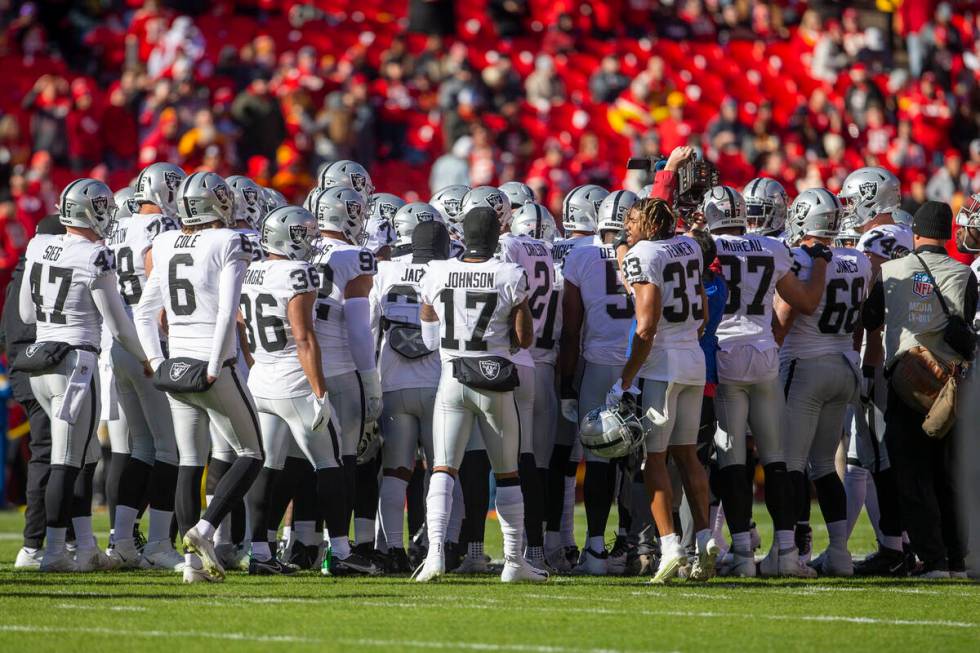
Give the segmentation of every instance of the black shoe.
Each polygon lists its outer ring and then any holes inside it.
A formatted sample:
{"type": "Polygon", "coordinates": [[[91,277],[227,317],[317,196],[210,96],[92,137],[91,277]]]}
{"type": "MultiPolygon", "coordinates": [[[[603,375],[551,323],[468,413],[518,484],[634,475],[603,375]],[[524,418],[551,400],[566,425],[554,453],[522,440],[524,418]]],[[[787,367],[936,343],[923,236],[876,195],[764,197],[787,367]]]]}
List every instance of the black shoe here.
{"type": "Polygon", "coordinates": [[[316,545],[306,545],[296,540],[293,545],[288,563],[300,569],[307,570],[313,568],[319,555],[319,547],[316,545]]]}
{"type": "Polygon", "coordinates": [[[414,569],[405,550],[401,548],[393,548],[388,551],[386,559],[385,569],[386,573],[397,574],[406,574],[411,573],[414,569]]]}
{"type": "Polygon", "coordinates": [[[283,563],[276,558],[272,558],[266,561],[261,561],[251,558],[249,562],[248,571],[248,575],[287,575],[292,574],[298,570],[297,567],[283,563]]]}
{"type": "Polygon", "coordinates": [[[565,557],[573,568],[578,565],[580,561],[581,553],[577,546],[573,545],[564,547],[564,551],[565,557]]]}
{"type": "Polygon", "coordinates": [[[446,542],[444,548],[445,570],[454,570],[459,567],[462,562],[465,548],[454,542],[446,542]]]}
{"type": "Polygon", "coordinates": [[[907,567],[909,574],[915,574],[921,569],[922,565],[918,560],[909,543],[903,541],[903,553],[905,557],[907,567]]]}
{"type": "Polygon", "coordinates": [[[909,575],[905,553],[881,546],[878,551],[870,555],[865,559],[854,564],[854,576],[873,576],[904,577],[909,575]]]}
{"type": "Polygon", "coordinates": [[[428,549],[420,543],[418,543],[413,539],[409,544],[407,553],[411,568],[414,569],[424,562],[428,549]]]}
{"type": "Polygon", "coordinates": [[[812,552],[812,528],[808,525],[802,525],[798,524],[795,529],[794,540],[800,557],[803,558],[812,552]]]}
{"type": "Polygon", "coordinates": [[[338,576],[369,575],[372,576],[381,574],[381,570],[369,559],[357,553],[352,551],[350,555],[344,559],[340,559],[334,556],[330,557],[329,564],[326,568],[322,569],[323,575],[338,576]]]}
{"type": "Polygon", "coordinates": [[[139,528],[138,524],[134,524],[133,534],[134,542],[135,546],[137,550],[142,553],[142,551],[147,542],[145,537],[139,528]]]}
{"type": "Polygon", "coordinates": [[[374,563],[379,570],[383,570],[386,564],[386,555],[374,548],[373,544],[369,543],[363,543],[352,547],[352,552],[356,553],[374,563]]]}

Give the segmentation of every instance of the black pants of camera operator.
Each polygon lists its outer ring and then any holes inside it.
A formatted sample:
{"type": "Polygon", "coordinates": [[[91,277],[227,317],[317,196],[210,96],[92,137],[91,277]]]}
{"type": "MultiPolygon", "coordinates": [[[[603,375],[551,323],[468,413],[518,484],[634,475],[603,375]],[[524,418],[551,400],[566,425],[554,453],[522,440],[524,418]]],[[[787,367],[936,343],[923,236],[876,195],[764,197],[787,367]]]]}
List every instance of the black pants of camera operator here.
{"type": "Polygon", "coordinates": [[[897,482],[902,518],[915,553],[925,563],[925,571],[938,570],[963,571],[965,550],[963,537],[958,518],[955,479],[955,447],[956,427],[944,439],[929,438],[921,428],[923,416],[905,404],[890,386],[885,416],[886,427],[885,438],[897,482]]]}

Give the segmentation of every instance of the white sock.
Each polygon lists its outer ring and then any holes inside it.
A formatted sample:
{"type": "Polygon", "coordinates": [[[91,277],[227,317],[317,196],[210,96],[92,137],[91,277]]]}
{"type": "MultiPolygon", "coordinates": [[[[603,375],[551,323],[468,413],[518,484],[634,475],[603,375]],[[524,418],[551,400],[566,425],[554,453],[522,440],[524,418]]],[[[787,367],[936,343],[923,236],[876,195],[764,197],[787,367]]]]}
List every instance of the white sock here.
{"type": "Polygon", "coordinates": [[[264,562],[271,560],[272,557],[270,548],[268,542],[257,542],[253,541],[251,545],[251,555],[255,560],[264,562]]]}
{"type": "Polygon", "coordinates": [[[777,545],[780,550],[786,550],[791,548],[795,548],[795,535],[793,530],[778,530],[775,534],[777,545]]]}
{"type": "Polygon", "coordinates": [[[65,546],[67,529],[66,527],[46,527],[45,542],[47,552],[48,551],[57,551],[64,550],[65,546]]]}
{"type": "Polygon", "coordinates": [[[426,499],[426,519],[429,544],[429,555],[436,555],[441,558],[444,554],[444,546],[449,517],[452,508],[455,480],[449,473],[439,472],[432,474],[426,499]]]}
{"type": "Polygon", "coordinates": [[[848,534],[852,533],[866,499],[869,472],[862,467],[854,465],[847,465],[844,477],[844,485],[846,497],[847,520],[848,534]]]}
{"type": "Polygon", "coordinates": [[[712,536],[712,533],[710,529],[706,528],[696,532],[696,549],[698,553],[705,553],[707,545],[712,536]]]}
{"type": "Polygon", "coordinates": [[[462,523],[465,515],[465,507],[463,495],[461,487],[461,483],[455,483],[453,489],[453,497],[452,510],[450,511],[446,534],[446,541],[455,543],[459,541],[459,537],[462,523]]]}
{"type": "Polygon", "coordinates": [[[605,544],[603,538],[600,536],[591,536],[587,538],[587,547],[595,553],[600,554],[605,550],[605,544]]]}
{"type": "Polygon", "coordinates": [[[680,543],[679,536],[675,533],[671,533],[660,537],[662,556],[675,556],[680,554],[680,543]]]}
{"type": "Polygon", "coordinates": [[[212,539],[216,545],[225,544],[234,544],[231,534],[231,525],[230,527],[231,518],[230,514],[225,516],[220,523],[216,527],[212,527],[214,532],[212,539]]]}
{"type": "Polygon", "coordinates": [[[343,560],[350,556],[351,552],[350,545],[348,537],[343,536],[341,537],[334,537],[330,538],[330,542],[331,554],[339,559],[343,560]]]}
{"type": "Polygon", "coordinates": [[[315,522],[311,520],[307,521],[294,521],[293,526],[293,533],[296,539],[301,543],[307,546],[318,544],[315,531],[315,522]]]}
{"type": "Polygon", "coordinates": [[[109,545],[111,546],[114,544],[115,540],[115,529],[111,528],[109,532],[109,545]]]}
{"type": "Polygon", "coordinates": [[[467,557],[473,559],[482,559],[484,556],[484,542],[469,542],[467,546],[467,557]]]}
{"type": "Polygon", "coordinates": [[[897,551],[903,551],[903,544],[901,536],[883,536],[881,539],[881,544],[885,547],[897,551]]]}
{"type": "Polygon", "coordinates": [[[829,539],[829,545],[831,548],[846,549],[848,537],[847,526],[847,519],[828,523],[827,524],[829,539]]]}
{"type": "Polygon", "coordinates": [[[868,473],[865,500],[865,507],[867,511],[869,519],[879,541],[883,540],[883,535],[880,530],[880,511],[877,496],[876,486],[872,475],[868,473]]]}
{"type": "Polygon", "coordinates": [[[558,531],[545,531],[544,536],[544,547],[546,551],[553,551],[561,547],[561,533],[558,531]]]}
{"type": "Polygon", "coordinates": [[[381,483],[379,498],[379,511],[380,521],[385,540],[390,548],[404,548],[404,515],[406,495],[408,481],[392,476],[384,476],[381,483]]]}
{"type": "Polygon", "coordinates": [[[97,547],[97,542],[93,534],[92,521],[92,516],[72,517],[72,523],[75,534],[77,547],[80,549],[84,548],[97,547]]]}
{"type": "MultiPolygon", "coordinates": [[[[217,540],[217,533],[214,525],[202,518],[197,523],[194,528],[204,537],[208,539],[217,540]]],[[[228,541],[230,544],[231,540],[228,541]]]]}
{"type": "Polygon", "coordinates": [[[572,547],[576,546],[574,527],[575,495],[576,485],[576,476],[565,476],[564,499],[561,526],[561,531],[562,545],[568,547],[572,547]]]}
{"type": "Polygon", "coordinates": [[[129,506],[117,505],[115,515],[115,529],[118,534],[115,541],[133,540],[133,535],[134,525],[138,515],[138,510],[129,506]]]}
{"type": "Polygon", "coordinates": [[[751,540],[751,532],[749,531],[739,533],[735,533],[732,535],[733,545],[733,549],[742,553],[750,552],[752,551],[751,540]]]}
{"type": "Polygon", "coordinates": [[[369,544],[373,545],[375,532],[374,519],[362,518],[354,518],[355,544],[369,544]]]}
{"type": "Polygon", "coordinates": [[[502,487],[498,485],[496,493],[495,506],[503,537],[504,556],[506,561],[515,561],[521,559],[521,544],[524,525],[524,504],[520,486],[516,485],[502,487]]]}
{"type": "Polygon", "coordinates": [[[170,541],[171,524],[173,516],[173,512],[149,508],[149,520],[148,541],[152,542],[159,541],[170,541]]]}

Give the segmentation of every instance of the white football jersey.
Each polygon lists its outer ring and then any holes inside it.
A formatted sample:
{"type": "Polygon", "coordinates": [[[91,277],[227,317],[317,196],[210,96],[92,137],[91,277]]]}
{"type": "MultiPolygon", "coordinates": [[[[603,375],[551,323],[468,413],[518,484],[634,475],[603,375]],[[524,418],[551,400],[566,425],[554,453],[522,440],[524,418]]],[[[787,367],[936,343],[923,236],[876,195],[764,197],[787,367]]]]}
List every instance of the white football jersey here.
{"type": "Polygon", "coordinates": [[[29,241],[25,254],[24,283],[30,283],[30,293],[35,309],[37,342],[58,341],[74,345],[86,345],[98,348],[101,341],[102,317],[93,300],[91,291],[96,281],[105,275],[112,275],[115,268],[112,251],[104,244],[89,241],[81,236],[66,235],[37,235],[29,241]]]}
{"type": "Polygon", "coordinates": [[[252,242],[252,262],[256,262],[264,260],[266,257],[264,250],[261,245],[259,233],[255,230],[247,227],[237,227],[232,230],[245,236],[252,242]]]}
{"type": "Polygon", "coordinates": [[[378,263],[378,269],[370,296],[372,321],[380,329],[381,339],[379,366],[383,392],[412,388],[430,388],[438,386],[441,369],[441,362],[435,352],[415,358],[409,358],[394,350],[390,338],[392,332],[397,337],[407,334],[421,342],[420,317],[422,281],[428,268],[427,264],[413,264],[409,261],[383,261],[378,263]]]}
{"type": "Polygon", "coordinates": [[[297,295],[316,292],[319,287],[319,278],[312,265],[304,261],[282,260],[266,260],[252,263],[245,274],[241,297],[240,308],[245,325],[246,337],[255,361],[248,378],[249,388],[256,397],[279,399],[310,395],[312,389],[299,361],[296,344],[288,317],[288,304],[297,295]]]}
{"type": "Polygon", "coordinates": [[[761,352],[776,347],[772,332],[772,309],[776,285],[793,267],[792,253],[784,242],[768,237],[752,234],[740,235],[720,235],[715,237],[719,262],[728,287],[728,300],[725,306],[724,315],[716,333],[722,350],[728,350],[737,345],[750,344],[761,352]]]}
{"type": "MultiPolygon", "coordinates": [[[[372,215],[368,218],[365,229],[368,236],[364,246],[375,254],[384,247],[393,245],[396,239],[396,235],[390,220],[393,216],[393,212],[389,216],[372,215]]],[[[394,209],[390,204],[388,206],[394,209]]]]}
{"type": "Polygon", "coordinates": [[[653,343],[653,347],[639,374],[641,378],[692,384],[703,384],[705,380],[705,366],[704,355],[699,344],[698,331],[703,322],[705,309],[702,299],[702,251],[696,241],[686,236],[678,235],[666,240],[654,241],[641,241],[632,247],[623,260],[624,277],[631,284],[647,282],[655,285],[661,290],[662,312],[653,343]]]}
{"type": "MultiPolygon", "coordinates": [[[[826,288],[816,311],[811,315],[797,314],[780,350],[780,357],[785,359],[810,358],[842,353],[856,361],[858,356],[853,346],[853,332],[860,319],[860,309],[869,291],[872,272],[871,263],[865,255],[852,248],[833,248],[833,260],[827,265],[826,288]]],[[[809,281],[812,269],[812,259],[803,249],[794,249],[793,254],[798,267],[797,274],[801,281],[809,281]]]]}
{"type": "Polygon", "coordinates": [[[377,271],[376,260],[371,250],[332,238],[323,238],[321,249],[315,256],[313,261],[320,278],[320,285],[315,312],[315,328],[320,346],[325,376],[330,377],[356,371],[356,367],[349,348],[344,310],[344,299],[347,283],[362,275],[375,275],[377,271]]]}
{"type": "Polygon", "coordinates": [[[482,263],[464,263],[457,260],[431,261],[422,285],[423,302],[432,305],[440,321],[441,339],[440,355],[443,362],[462,357],[498,356],[514,361],[511,346],[509,319],[512,310],[528,297],[528,284],[524,270],[518,265],[492,258],[482,263]]]}
{"type": "Polygon", "coordinates": [[[908,254],[913,250],[913,235],[910,227],[897,224],[886,224],[874,227],[861,235],[857,245],[857,250],[869,254],[875,254],[887,260],[899,258],[908,254]]]}
{"type": "Polygon", "coordinates": [[[596,244],[602,244],[601,239],[596,235],[588,235],[559,239],[555,240],[552,246],[552,254],[555,265],[560,271],[563,267],[564,261],[570,251],[576,248],[596,244]]]}
{"type": "Polygon", "coordinates": [[[136,214],[118,221],[113,232],[107,241],[115,256],[120,293],[124,299],[127,309],[131,314],[133,306],[139,302],[146,284],[145,254],[152,246],[154,239],[162,233],[179,229],[180,225],[177,220],[160,214],[136,214]]]}
{"type": "Polygon", "coordinates": [[[621,281],[614,246],[610,244],[596,244],[589,246],[576,248],[566,256],[563,268],[564,279],[579,288],[584,310],[584,322],[582,336],[583,355],[587,361],[603,365],[625,365],[628,340],[634,314],[633,303],[621,281]]]}
{"type": "MultiPolygon", "coordinates": [[[[158,278],[168,326],[168,339],[171,356],[186,356],[205,361],[210,359],[219,302],[219,276],[225,267],[253,260],[252,240],[230,228],[206,229],[189,234],[178,231],[164,232],[154,239],[151,255],[153,263],[151,278],[158,278]]],[[[233,334],[229,334],[222,360],[233,357],[237,349],[238,338],[233,334]]]]}
{"type": "Polygon", "coordinates": [[[518,264],[523,268],[527,276],[529,290],[528,301],[534,325],[534,343],[531,348],[521,350],[513,357],[516,363],[527,366],[533,366],[535,361],[554,362],[557,356],[557,336],[560,332],[559,316],[560,286],[557,282],[553,259],[549,245],[543,241],[527,236],[517,236],[508,233],[501,235],[498,246],[498,256],[501,260],[518,264]]]}

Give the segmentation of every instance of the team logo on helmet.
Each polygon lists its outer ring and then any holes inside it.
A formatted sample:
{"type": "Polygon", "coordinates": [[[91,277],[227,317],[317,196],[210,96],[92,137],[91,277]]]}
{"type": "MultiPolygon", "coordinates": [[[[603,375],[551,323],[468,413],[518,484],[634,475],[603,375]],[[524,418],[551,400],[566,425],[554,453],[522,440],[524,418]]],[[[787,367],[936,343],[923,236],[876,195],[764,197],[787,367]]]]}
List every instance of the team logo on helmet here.
{"type": "Polygon", "coordinates": [[[593,201],[595,208],[596,213],[598,214],[600,206],[602,202],[602,200],[595,200],[597,201],[593,201]]]}
{"type": "Polygon", "coordinates": [[[877,182],[865,182],[860,184],[858,188],[860,196],[863,201],[870,201],[874,199],[877,193],[877,182]]]}
{"type": "Polygon", "coordinates": [[[362,205],[355,200],[346,200],[346,210],[349,218],[353,220],[357,220],[361,218],[362,212],[362,205]]]}
{"type": "MultiPolygon", "coordinates": [[[[165,184],[169,190],[173,191],[177,189],[180,183],[181,179],[180,175],[176,172],[171,170],[164,171],[164,180],[165,184]]],[[[142,183],[142,177],[141,179],[141,185],[142,183]]]]}
{"type": "Polygon", "coordinates": [[[362,192],[366,186],[367,182],[365,174],[354,172],[349,175],[352,187],[358,192],[362,192]]]}
{"type": "Polygon", "coordinates": [[[221,204],[225,205],[231,203],[231,197],[226,186],[222,185],[217,185],[213,188],[213,192],[216,198],[221,204]]]}
{"type": "Polygon", "coordinates": [[[104,214],[108,209],[108,197],[92,197],[92,204],[93,208],[97,214],[104,214]]]}
{"type": "Polygon", "coordinates": [[[443,206],[447,214],[451,217],[456,217],[459,213],[461,209],[461,202],[459,199],[449,198],[443,201],[443,206]]]}
{"type": "Polygon", "coordinates": [[[288,231],[290,240],[295,244],[301,244],[307,233],[307,229],[305,225],[289,225],[288,231]]]}
{"type": "Polygon", "coordinates": [[[421,211],[414,214],[419,222],[427,222],[432,221],[436,218],[431,212],[427,211],[421,211]]]}
{"type": "Polygon", "coordinates": [[[244,199],[247,204],[251,205],[255,205],[258,201],[258,193],[256,189],[248,187],[242,190],[242,194],[244,199]]]}
{"type": "Polygon", "coordinates": [[[811,205],[806,202],[799,202],[797,206],[796,213],[796,217],[799,222],[804,221],[811,209],[811,205]]]}
{"type": "Polygon", "coordinates": [[[498,215],[502,213],[503,209],[503,196],[499,193],[491,193],[486,196],[486,200],[489,205],[498,215]]]}
{"type": "Polygon", "coordinates": [[[172,381],[179,381],[186,373],[190,368],[189,364],[181,362],[176,362],[170,367],[169,376],[172,381]]]}
{"type": "Polygon", "coordinates": [[[381,216],[385,221],[391,221],[398,209],[392,204],[387,202],[383,202],[379,205],[378,209],[381,216]]]}
{"type": "Polygon", "coordinates": [[[501,369],[500,362],[493,360],[484,360],[479,361],[480,365],[480,369],[485,378],[489,380],[495,380],[499,374],[501,369]]]}
{"type": "Polygon", "coordinates": [[[33,357],[40,348],[40,345],[35,343],[28,346],[25,351],[25,355],[28,357],[33,357]]]}

